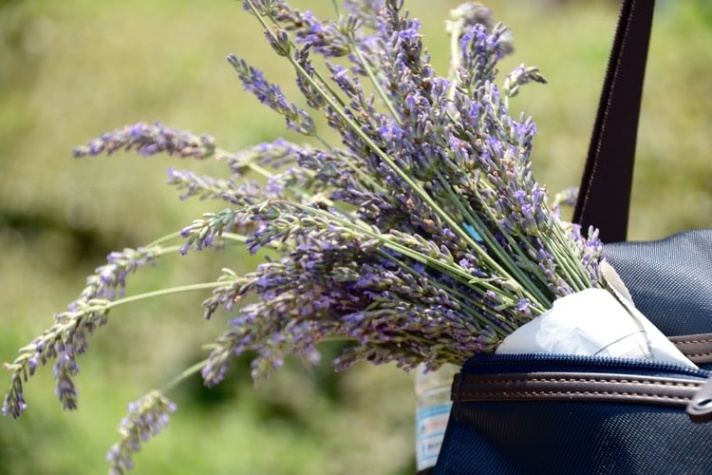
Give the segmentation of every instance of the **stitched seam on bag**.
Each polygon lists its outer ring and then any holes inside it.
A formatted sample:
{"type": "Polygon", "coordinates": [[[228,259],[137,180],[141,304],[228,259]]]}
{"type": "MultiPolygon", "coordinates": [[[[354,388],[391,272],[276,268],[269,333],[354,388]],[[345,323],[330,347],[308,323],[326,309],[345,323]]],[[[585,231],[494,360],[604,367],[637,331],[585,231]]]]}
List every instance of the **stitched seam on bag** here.
{"type": "Polygon", "coordinates": [[[695,357],[712,356],[712,352],[708,352],[706,353],[685,353],[685,356],[690,357],[695,357]]]}
{"type": "Polygon", "coordinates": [[[574,396],[578,395],[583,396],[639,396],[647,399],[666,400],[683,402],[687,402],[691,399],[687,397],[677,396],[659,395],[646,393],[611,391],[564,391],[548,390],[546,391],[519,391],[479,392],[474,392],[464,391],[458,392],[458,395],[464,397],[470,396],[477,397],[495,397],[503,399],[512,398],[518,396],[554,396],[559,395],[574,396]]]}
{"type": "MultiPolygon", "coordinates": [[[[575,383],[579,382],[594,383],[632,384],[638,384],[656,386],[664,386],[698,388],[701,383],[677,381],[663,381],[651,379],[622,379],[600,378],[573,378],[559,377],[555,378],[535,377],[528,377],[524,379],[499,378],[489,379],[474,379],[475,384],[493,384],[525,382],[568,382],[575,383]]],[[[469,378],[465,378],[465,383],[470,382],[469,378]]]]}
{"type": "Polygon", "coordinates": [[[712,342],[712,338],[707,338],[705,339],[685,340],[674,340],[673,343],[677,344],[675,345],[691,344],[704,343],[708,343],[712,342]]]}
{"type": "Polygon", "coordinates": [[[651,391],[666,387],[676,389],[692,389],[696,390],[700,387],[699,383],[679,381],[664,381],[649,379],[603,378],[529,377],[525,379],[500,378],[476,379],[469,384],[495,384],[500,385],[504,383],[508,385],[497,392],[469,391],[465,390],[457,391],[458,398],[463,397],[496,397],[504,399],[526,396],[577,396],[637,396],[656,400],[689,402],[689,396],[660,395],[655,393],[630,390],[631,391],[619,390],[581,390],[531,389],[512,387],[514,384],[521,383],[581,383],[638,384],[651,391]]]}

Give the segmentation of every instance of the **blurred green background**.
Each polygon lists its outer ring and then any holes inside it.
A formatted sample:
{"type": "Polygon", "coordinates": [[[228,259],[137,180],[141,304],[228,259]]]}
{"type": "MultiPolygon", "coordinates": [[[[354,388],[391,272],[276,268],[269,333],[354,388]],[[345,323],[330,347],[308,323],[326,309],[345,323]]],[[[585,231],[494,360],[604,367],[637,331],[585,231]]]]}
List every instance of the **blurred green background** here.
{"type": "MultiPolygon", "coordinates": [[[[283,120],[243,92],[224,56],[233,52],[263,69],[296,99],[290,68],[266,48],[257,24],[235,1],[100,0],[0,0],[0,360],[11,361],[19,348],[52,323],[52,316],[78,295],[85,278],[111,250],[139,246],[187,225],[203,212],[221,209],[220,203],[177,200],[177,193],[165,186],[167,167],[188,168],[200,173],[221,173],[214,163],[182,162],[165,157],[146,159],[122,153],[109,158],[71,159],[72,147],[122,125],[148,119],[215,136],[222,148],[236,150],[281,136],[299,140],[285,132],[283,120]]],[[[359,366],[335,375],[326,360],[319,369],[307,370],[292,362],[269,382],[253,388],[246,361],[239,361],[229,381],[210,392],[193,379],[170,395],[180,406],[167,430],[136,457],[136,474],[413,474],[413,417],[415,404],[410,376],[390,367],[359,366]]],[[[28,411],[17,421],[0,418],[0,474],[93,474],[107,471],[104,454],[118,435],[115,430],[128,403],[203,357],[199,346],[221,333],[227,315],[204,323],[199,304],[205,294],[163,298],[118,309],[93,340],[79,376],[80,410],[65,414],[54,398],[50,368],[44,368],[27,386],[28,411]]],[[[650,239],[688,228],[712,226],[712,167],[708,152],[712,127],[712,8],[707,1],[660,2],[653,36],[641,124],[630,239],[650,239]]],[[[615,1],[540,1],[490,0],[496,18],[512,26],[517,52],[503,67],[504,73],[521,62],[541,67],[550,84],[526,88],[512,106],[535,116],[541,132],[535,143],[535,172],[552,193],[578,183],[617,16],[615,1]]],[[[232,250],[218,255],[207,251],[169,259],[139,273],[129,284],[129,293],[214,279],[223,265],[243,271],[255,264],[243,253],[232,250]]],[[[413,15],[423,20],[425,37],[438,71],[447,74],[447,42],[442,22],[458,1],[407,0],[413,15]]],[[[330,14],[328,0],[301,0],[293,4],[330,14]]]]}

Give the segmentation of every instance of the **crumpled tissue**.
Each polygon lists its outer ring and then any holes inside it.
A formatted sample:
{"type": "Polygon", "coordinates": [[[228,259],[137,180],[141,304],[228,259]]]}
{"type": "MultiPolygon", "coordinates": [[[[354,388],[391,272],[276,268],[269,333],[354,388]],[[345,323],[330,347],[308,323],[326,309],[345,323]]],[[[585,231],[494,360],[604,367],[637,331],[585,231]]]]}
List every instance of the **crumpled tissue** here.
{"type": "Polygon", "coordinates": [[[592,288],[557,299],[552,309],[522,326],[505,338],[498,348],[495,354],[559,354],[601,356],[644,359],[681,364],[690,367],[697,367],[678,350],[672,342],[635,307],[629,292],[611,265],[604,262],[602,272],[611,289],[592,288]]]}

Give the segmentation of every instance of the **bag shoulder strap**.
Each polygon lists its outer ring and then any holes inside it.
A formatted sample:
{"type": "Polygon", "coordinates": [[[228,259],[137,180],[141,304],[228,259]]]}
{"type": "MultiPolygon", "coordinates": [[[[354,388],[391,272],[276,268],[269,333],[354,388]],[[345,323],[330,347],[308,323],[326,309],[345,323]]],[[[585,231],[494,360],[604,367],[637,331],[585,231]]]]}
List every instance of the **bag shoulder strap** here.
{"type": "Polygon", "coordinates": [[[574,213],[573,221],[586,229],[591,225],[599,228],[601,241],[606,242],[625,241],[627,230],[638,124],[649,41],[654,9],[654,0],[623,0],[620,16],[606,74],[596,119],[574,213]]]}

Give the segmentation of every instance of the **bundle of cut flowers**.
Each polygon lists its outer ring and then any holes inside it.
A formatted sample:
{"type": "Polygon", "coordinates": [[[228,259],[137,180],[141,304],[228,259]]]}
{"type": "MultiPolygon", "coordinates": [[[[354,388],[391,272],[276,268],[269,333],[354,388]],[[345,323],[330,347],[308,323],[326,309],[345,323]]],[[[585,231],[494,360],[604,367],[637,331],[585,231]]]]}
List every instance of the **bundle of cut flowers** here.
{"type": "MultiPolygon", "coordinates": [[[[309,146],[279,140],[235,153],[218,148],[213,138],[152,123],[140,123],[109,132],[75,150],[75,156],[110,154],[123,150],[216,160],[225,165],[225,177],[199,176],[189,171],[169,170],[169,183],[188,196],[225,201],[224,211],[206,215],[172,235],[144,247],[108,254],[108,262],[89,277],[83,291],[43,334],[21,349],[15,361],[4,366],[11,372],[11,385],[3,404],[3,414],[18,417],[26,407],[22,387],[40,366],[52,361],[57,395],[65,410],[77,408],[77,357],[86,351],[89,336],[108,319],[112,308],[137,299],[122,293],[128,274],[167,255],[214,247],[228,254],[236,243],[266,257],[257,268],[243,276],[225,268],[217,281],[187,287],[213,290],[204,303],[205,319],[221,308],[233,315],[224,334],[209,347],[209,357],[183,376],[200,371],[206,385],[213,386],[223,379],[232,360],[244,353],[252,354],[252,376],[257,379],[280,367],[288,354],[316,364],[320,341],[337,338],[352,342],[333,363],[340,370],[362,360],[378,364],[392,362],[407,370],[423,363],[430,369],[493,352],[505,336],[550,309],[555,299],[589,288],[607,286],[600,275],[601,245],[594,230],[585,237],[577,226],[563,220],[531,173],[530,155],[536,128],[530,117],[509,115],[508,102],[526,83],[544,81],[537,68],[521,66],[499,80],[497,63],[514,49],[508,28],[492,22],[488,9],[470,2],[456,9],[446,27],[451,37],[451,68],[446,78],[435,74],[423,45],[418,21],[409,17],[401,0],[348,0],[334,5],[336,20],[320,20],[308,11],[297,11],[281,0],[245,0],[243,8],[261,24],[274,53],[292,65],[307,111],[285,97],[280,87],[236,55],[227,58],[245,89],[286,119],[287,127],[308,137],[309,146]],[[325,135],[316,123],[337,133],[325,135]],[[250,295],[252,304],[239,304],[250,295]],[[320,113],[326,121],[313,120],[320,113]]],[[[161,391],[154,391],[132,405],[120,428],[122,439],[108,453],[114,474],[130,469],[132,452],[164,426],[175,405],[161,391]]]]}

